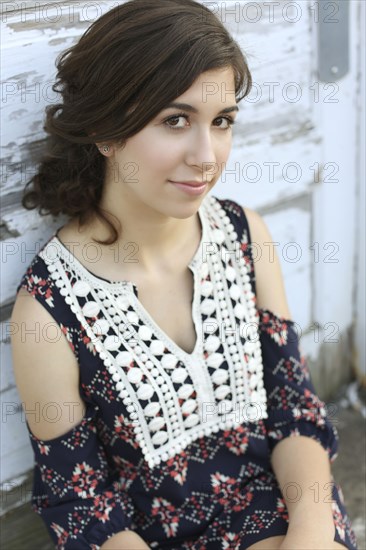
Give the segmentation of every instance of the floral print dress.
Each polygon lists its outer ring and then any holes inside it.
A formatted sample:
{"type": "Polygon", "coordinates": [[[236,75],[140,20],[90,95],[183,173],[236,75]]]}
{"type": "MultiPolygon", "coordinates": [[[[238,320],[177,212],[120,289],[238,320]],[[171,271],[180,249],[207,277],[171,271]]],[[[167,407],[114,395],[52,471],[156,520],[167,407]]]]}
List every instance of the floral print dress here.
{"type": "MultiPolygon", "coordinates": [[[[108,538],[123,530],[132,530],[139,534],[152,549],[213,550],[241,550],[267,537],[287,534],[288,512],[270,462],[272,449],[284,438],[301,435],[313,438],[324,448],[332,463],[337,456],[338,435],[327,414],[325,406],[315,392],[305,360],[300,353],[297,323],[256,307],[256,289],[249,226],[243,209],[233,200],[206,196],[198,211],[202,229],[201,243],[189,266],[194,278],[192,316],[198,337],[193,353],[186,353],[162,331],[139,301],[137,286],[130,281],[109,281],[93,274],[76,259],[55,233],[34,257],[17,288],[24,287],[49,313],[61,329],[78,362],[80,370],[79,392],[86,405],[86,411],[81,421],[61,436],[44,441],[34,436],[27,424],[35,461],[32,507],[42,517],[57,550],[99,549],[108,538]]],[[[335,481],[330,491],[335,529],[335,540],[351,550],[357,549],[356,540],[345,506],[341,488],[335,481]]],[[[70,423],[74,409],[70,402],[70,423]]]]}

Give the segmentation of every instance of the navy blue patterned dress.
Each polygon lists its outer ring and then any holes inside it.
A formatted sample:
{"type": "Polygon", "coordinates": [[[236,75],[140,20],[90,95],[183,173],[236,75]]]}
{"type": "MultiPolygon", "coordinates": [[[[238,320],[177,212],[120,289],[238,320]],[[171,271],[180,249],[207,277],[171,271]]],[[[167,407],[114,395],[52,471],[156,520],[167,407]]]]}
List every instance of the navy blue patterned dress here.
{"type": "MultiPolygon", "coordinates": [[[[152,549],[213,550],[242,550],[267,537],[287,534],[288,511],[270,463],[271,450],[285,437],[303,435],[316,439],[327,452],[332,463],[337,456],[338,436],[326,413],[325,405],[317,396],[300,349],[296,322],[276,316],[272,311],[257,308],[253,260],[248,223],[243,209],[235,201],[206,196],[199,209],[202,232],[201,243],[189,267],[194,275],[192,314],[198,339],[191,355],[178,347],[157,325],[139,301],[137,285],[129,281],[110,281],[94,275],[75,258],[55,233],[32,260],[17,289],[23,287],[42,304],[60,327],[78,361],[80,369],[79,393],[88,407],[81,422],[59,437],[43,441],[34,436],[27,424],[35,459],[32,507],[44,520],[57,549],[98,549],[110,537],[122,530],[132,530],[138,533],[152,549]]],[[[335,526],[335,540],[352,550],[357,549],[355,536],[345,507],[341,488],[334,481],[330,497],[335,526]]]]}

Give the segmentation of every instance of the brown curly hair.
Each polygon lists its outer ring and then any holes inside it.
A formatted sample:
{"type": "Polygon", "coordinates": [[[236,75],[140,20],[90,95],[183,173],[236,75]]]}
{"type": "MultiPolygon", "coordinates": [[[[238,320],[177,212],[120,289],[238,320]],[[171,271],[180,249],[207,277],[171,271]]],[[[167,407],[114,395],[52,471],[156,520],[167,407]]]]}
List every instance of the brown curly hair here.
{"type": "Polygon", "coordinates": [[[62,103],[47,106],[44,129],[46,133],[45,151],[38,167],[38,172],[26,183],[21,205],[28,210],[38,208],[39,214],[56,216],[62,213],[79,220],[80,225],[86,223],[95,215],[111,229],[111,236],[105,241],[95,241],[101,244],[114,244],[118,237],[118,231],[99,206],[104,182],[106,159],[98,150],[94,143],[108,141],[123,144],[142,129],[170,102],[185,92],[202,73],[209,70],[232,67],[235,75],[235,93],[238,102],[248,95],[252,86],[252,79],[244,54],[222,23],[207,7],[193,0],[131,0],[108,11],[90,26],[75,45],[62,52],[56,60],[57,74],[52,90],[62,95],[62,103]]]}

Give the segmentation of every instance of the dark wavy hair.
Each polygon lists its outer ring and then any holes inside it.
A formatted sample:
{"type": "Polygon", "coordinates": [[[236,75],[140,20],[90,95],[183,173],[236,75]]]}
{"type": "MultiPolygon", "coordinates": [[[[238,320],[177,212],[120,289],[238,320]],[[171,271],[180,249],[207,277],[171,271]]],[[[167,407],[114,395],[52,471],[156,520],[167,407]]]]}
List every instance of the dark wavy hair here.
{"type": "Polygon", "coordinates": [[[97,142],[113,142],[122,144],[140,131],[169,103],[185,92],[204,71],[233,67],[235,78],[235,93],[237,102],[241,100],[251,91],[252,79],[245,55],[216,15],[203,5],[193,0],[131,0],[108,11],[90,26],[75,45],[62,52],[56,60],[57,75],[52,90],[62,95],[63,102],[47,106],[44,128],[46,133],[45,150],[38,167],[38,171],[26,184],[21,202],[23,207],[29,210],[37,208],[41,216],[65,214],[77,219],[82,226],[95,215],[111,229],[111,235],[106,241],[95,241],[101,244],[114,244],[119,236],[118,231],[99,204],[101,199],[105,175],[106,159],[95,146],[97,142]]]}

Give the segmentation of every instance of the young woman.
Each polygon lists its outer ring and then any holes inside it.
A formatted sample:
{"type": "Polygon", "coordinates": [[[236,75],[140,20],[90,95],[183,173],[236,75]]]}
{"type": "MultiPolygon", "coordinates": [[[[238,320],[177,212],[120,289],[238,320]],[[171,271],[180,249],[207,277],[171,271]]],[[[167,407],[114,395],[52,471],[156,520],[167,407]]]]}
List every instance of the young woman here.
{"type": "Polygon", "coordinates": [[[57,89],[64,101],[47,109],[48,148],[22,204],[55,215],[66,213],[71,219],[56,231],[32,261],[20,282],[11,321],[22,326],[39,323],[41,341],[21,337],[21,330],[12,339],[13,361],[17,385],[25,410],[40,409],[39,419],[29,414],[27,424],[35,459],[32,506],[43,518],[58,549],[278,549],[356,549],[356,543],[339,486],[333,481],[330,465],[337,453],[337,434],[317,396],[299,348],[297,333],[287,305],[278,258],[271,262],[265,253],[271,238],[260,215],[230,199],[219,199],[211,194],[229,156],[238,104],[250,91],[251,76],[242,51],[212,12],[193,0],[131,0],[105,14],[58,61],[57,89]],[[250,243],[263,249],[255,263],[250,243]]]}

